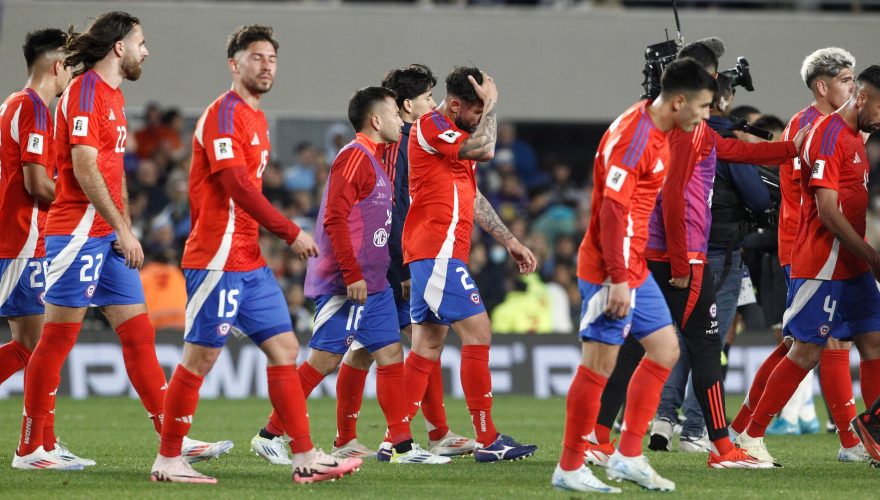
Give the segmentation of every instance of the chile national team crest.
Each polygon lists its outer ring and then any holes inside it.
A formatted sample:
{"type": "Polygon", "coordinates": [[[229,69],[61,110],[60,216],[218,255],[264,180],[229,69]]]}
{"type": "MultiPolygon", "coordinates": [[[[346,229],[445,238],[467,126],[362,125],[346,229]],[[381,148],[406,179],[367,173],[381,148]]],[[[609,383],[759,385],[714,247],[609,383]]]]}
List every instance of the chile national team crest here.
{"type": "Polygon", "coordinates": [[[819,327],[818,331],[820,335],[820,336],[825,337],[829,334],[831,329],[830,325],[826,324],[823,324],[819,327]]]}
{"type": "Polygon", "coordinates": [[[475,304],[479,304],[481,300],[481,299],[478,293],[477,292],[473,292],[470,297],[472,302],[475,304]]]}

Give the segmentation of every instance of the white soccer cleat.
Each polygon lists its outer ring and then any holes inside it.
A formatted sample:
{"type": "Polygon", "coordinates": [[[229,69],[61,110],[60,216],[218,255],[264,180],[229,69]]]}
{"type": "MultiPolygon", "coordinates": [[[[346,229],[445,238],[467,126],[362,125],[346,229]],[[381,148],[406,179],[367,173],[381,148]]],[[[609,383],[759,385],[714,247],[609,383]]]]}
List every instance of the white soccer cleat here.
{"type": "Polygon", "coordinates": [[[337,458],[360,458],[375,457],[375,451],[358,442],[357,439],[353,439],[339,447],[333,446],[331,455],[337,458]]]}
{"type": "Polygon", "coordinates": [[[429,441],[429,451],[434,454],[448,457],[468,455],[474,453],[475,445],[475,440],[461,436],[449,431],[443,438],[437,441],[429,441]]]}
{"type": "Polygon", "coordinates": [[[165,457],[158,454],[151,469],[151,481],[158,482],[193,483],[200,484],[216,484],[217,480],[214,478],[201,473],[193,469],[189,463],[182,456],[172,457],[165,457]]]}
{"type": "Polygon", "coordinates": [[[417,444],[413,443],[411,451],[403,453],[398,453],[392,447],[392,455],[390,461],[391,463],[402,464],[447,464],[451,462],[451,458],[434,454],[423,449],[417,444]]]}
{"type": "Polygon", "coordinates": [[[872,460],[872,458],[865,448],[863,444],[861,443],[849,448],[845,448],[841,446],[838,452],[838,461],[843,462],[867,462],[872,460]]]}
{"type": "Polygon", "coordinates": [[[587,446],[584,453],[585,461],[588,464],[605,468],[611,456],[616,451],[616,440],[613,440],[609,443],[598,444],[588,441],[587,446]]]}
{"type": "Polygon", "coordinates": [[[228,453],[230,449],[232,449],[234,445],[232,441],[205,442],[192,439],[185,436],[182,443],[181,454],[188,463],[194,463],[220,457],[220,455],[228,453]]]}
{"type": "Polygon", "coordinates": [[[40,446],[33,452],[24,456],[20,456],[15,452],[12,463],[12,468],[20,470],[83,470],[85,467],[84,463],[68,461],[59,458],[50,452],[46,452],[44,448],[40,446]]]}
{"type": "Polygon", "coordinates": [[[664,491],[675,491],[675,483],[658,475],[648,462],[647,458],[643,455],[636,457],[625,457],[618,451],[611,456],[606,469],[606,473],[609,479],[620,482],[624,480],[631,481],[646,489],[664,491]]]}
{"type": "Polygon", "coordinates": [[[340,459],[327,454],[318,448],[307,453],[295,456],[292,466],[292,480],[298,484],[306,484],[323,481],[341,479],[344,475],[353,474],[358,471],[362,463],[362,459],[356,458],[348,458],[340,459]]]}
{"type": "Polygon", "coordinates": [[[770,469],[774,468],[774,464],[770,462],[758,460],[747,453],[741,448],[733,447],[727,454],[720,455],[710,450],[707,463],[707,467],[711,469],[725,469],[729,468],[748,469],[770,469]]]}
{"type": "Polygon", "coordinates": [[[557,489],[569,491],[605,493],[622,493],[620,488],[609,486],[604,483],[595,476],[590,469],[583,465],[578,469],[573,471],[564,471],[558,464],[553,473],[551,480],[552,486],[557,489]]]}
{"type": "Polygon", "coordinates": [[[80,457],[71,452],[67,446],[59,438],[55,444],[54,449],[48,452],[61,460],[71,463],[79,462],[85,467],[89,467],[97,464],[94,460],[80,457]]]}
{"type": "Polygon", "coordinates": [[[768,451],[762,437],[757,438],[753,438],[748,435],[747,432],[743,432],[742,434],[738,435],[733,444],[747,453],[747,454],[760,461],[772,463],[775,467],[783,467],[768,451]]]}
{"type": "Polygon", "coordinates": [[[704,429],[703,433],[699,438],[695,438],[687,436],[680,436],[679,449],[681,452],[688,453],[708,453],[710,450],[710,442],[707,434],[704,429]]]}
{"type": "Polygon", "coordinates": [[[276,465],[291,465],[292,463],[288,453],[289,448],[287,439],[282,436],[277,436],[272,439],[263,438],[258,434],[251,439],[250,447],[253,452],[271,464],[276,465]]]}

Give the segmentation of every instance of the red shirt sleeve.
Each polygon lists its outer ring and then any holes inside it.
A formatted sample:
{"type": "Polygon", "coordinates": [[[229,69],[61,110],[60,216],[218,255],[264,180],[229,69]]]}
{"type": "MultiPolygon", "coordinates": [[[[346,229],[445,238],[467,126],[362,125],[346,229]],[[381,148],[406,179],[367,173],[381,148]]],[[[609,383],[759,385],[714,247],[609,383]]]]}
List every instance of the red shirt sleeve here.
{"type": "MultiPolygon", "coordinates": [[[[826,145],[827,136],[829,131],[835,128],[833,124],[809,132],[814,136],[804,143],[812,145],[805,159],[809,160],[810,164],[802,175],[810,175],[808,187],[811,192],[815,192],[815,188],[826,188],[839,192],[839,179],[843,157],[842,152],[843,148],[838,146],[835,142],[831,141],[826,145]]],[[[830,121],[826,120],[825,124],[830,121]]]]}
{"type": "Polygon", "coordinates": [[[258,222],[262,226],[283,240],[289,245],[297,238],[301,230],[297,225],[278,212],[258,189],[248,180],[248,171],[244,168],[224,168],[215,174],[227,194],[233,201],[258,222]]]}
{"type": "Polygon", "coordinates": [[[690,261],[688,254],[685,189],[693,174],[697,160],[698,151],[702,146],[703,141],[707,140],[706,131],[711,129],[707,126],[701,126],[692,132],[684,132],[677,128],[669,134],[670,162],[669,168],[662,192],[662,213],[666,235],[667,255],[670,260],[672,278],[690,277],[690,261]],[[693,142],[698,140],[699,144],[693,142]]]}
{"type": "Polygon", "coordinates": [[[331,165],[323,224],[335,256],[339,264],[345,284],[349,285],[363,279],[362,273],[352,243],[348,225],[348,219],[354,205],[369,195],[375,187],[376,178],[371,162],[364,152],[357,148],[349,148],[338,155],[331,165]]]}
{"type": "Polygon", "coordinates": [[[730,162],[755,164],[773,166],[777,165],[796,156],[797,151],[792,141],[778,142],[749,143],[733,138],[723,138],[715,131],[707,127],[715,142],[718,159],[730,162]]]}
{"type": "Polygon", "coordinates": [[[612,283],[627,282],[629,275],[623,251],[623,243],[626,236],[626,226],[620,222],[626,220],[628,209],[613,199],[607,199],[602,204],[599,215],[601,231],[600,238],[603,261],[612,283]]]}
{"type": "MultiPolygon", "coordinates": [[[[233,108],[231,121],[228,117],[228,111],[221,114],[218,110],[206,116],[203,124],[202,143],[207,155],[210,172],[214,173],[227,168],[247,168],[247,161],[245,154],[244,145],[248,144],[247,129],[246,124],[239,114],[233,108]]],[[[241,106],[245,104],[237,104],[241,106]]]]}
{"type": "Polygon", "coordinates": [[[470,136],[466,132],[459,130],[441,113],[434,111],[419,119],[414,131],[418,144],[422,149],[431,154],[439,154],[443,156],[458,159],[461,144],[470,136]]]}
{"type": "Polygon", "coordinates": [[[105,99],[106,95],[95,88],[97,85],[93,83],[88,85],[84,82],[97,77],[94,75],[88,75],[79,81],[80,88],[71,88],[68,92],[68,101],[67,116],[69,136],[69,144],[74,145],[86,145],[101,150],[101,130],[106,124],[109,117],[105,99]],[[81,92],[81,86],[86,86],[85,91],[81,92]]]}
{"type": "Polygon", "coordinates": [[[31,100],[26,100],[22,103],[17,126],[19,136],[18,141],[22,165],[26,163],[32,163],[40,165],[48,169],[54,167],[54,159],[52,155],[52,125],[47,112],[43,106],[38,108],[31,100]]]}

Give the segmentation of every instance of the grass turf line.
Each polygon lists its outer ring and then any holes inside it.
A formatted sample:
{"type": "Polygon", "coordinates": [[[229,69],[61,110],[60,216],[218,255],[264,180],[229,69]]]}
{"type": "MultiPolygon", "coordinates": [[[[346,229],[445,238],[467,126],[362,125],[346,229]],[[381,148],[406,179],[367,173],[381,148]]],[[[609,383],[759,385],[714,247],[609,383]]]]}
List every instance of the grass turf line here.
{"type": "MultiPolygon", "coordinates": [[[[158,450],[158,441],[138,400],[100,397],[82,401],[58,399],[57,434],[79,455],[97,460],[98,465],[81,472],[15,471],[9,466],[19,433],[22,398],[16,397],[0,401],[0,450],[5,450],[6,464],[0,467],[0,497],[7,499],[61,495],[65,498],[228,498],[286,498],[292,495],[345,499],[360,498],[567,498],[578,496],[554,491],[548,481],[560,453],[565,411],[564,397],[538,401],[532,397],[496,397],[494,413],[498,428],[521,441],[540,445],[536,456],[517,463],[476,464],[471,457],[457,459],[445,466],[394,465],[367,460],[359,473],[338,482],[303,486],[291,484],[289,467],[269,465],[249,451],[250,440],[264,422],[270,410],[268,400],[207,400],[200,403],[191,433],[192,438],[206,440],[233,439],[235,446],[229,455],[194,467],[219,479],[219,485],[183,485],[149,482],[149,469],[158,450]]],[[[766,439],[771,453],[786,465],[783,469],[763,471],[707,470],[705,454],[645,452],[658,472],[678,483],[674,497],[726,499],[761,498],[843,498],[847,500],[878,498],[880,471],[863,464],[843,464],[836,461],[837,437],[823,432],[817,435],[766,439]]],[[[309,400],[312,434],[315,444],[329,451],[335,430],[335,400],[324,398],[309,400]]],[[[375,400],[366,400],[359,422],[359,440],[369,446],[377,446],[386,426],[375,400]]],[[[446,404],[452,430],[468,436],[472,429],[463,401],[449,399],[446,404]]],[[[423,421],[418,416],[413,425],[415,440],[428,447],[423,421]]],[[[634,484],[624,483],[624,497],[647,494],[634,484]]],[[[730,397],[728,410],[732,415],[742,399],[730,397]]],[[[605,480],[604,470],[593,468],[599,478],[605,480]]]]}

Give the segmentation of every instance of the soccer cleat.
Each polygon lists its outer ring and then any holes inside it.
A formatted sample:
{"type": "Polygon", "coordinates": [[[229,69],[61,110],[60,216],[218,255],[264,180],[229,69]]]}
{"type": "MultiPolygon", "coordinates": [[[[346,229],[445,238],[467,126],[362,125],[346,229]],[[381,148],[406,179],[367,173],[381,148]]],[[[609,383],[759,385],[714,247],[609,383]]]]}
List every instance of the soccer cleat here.
{"type": "Polygon", "coordinates": [[[803,419],[799,418],[798,425],[801,434],[805,435],[808,434],[816,434],[820,432],[820,425],[819,421],[817,417],[813,417],[812,419],[808,420],[803,419]]]}
{"type": "Polygon", "coordinates": [[[573,471],[564,471],[558,464],[554,471],[551,479],[551,483],[553,487],[560,490],[584,492],[607,493],[622,493],[620,488],[609,486],[604,483],[595,476],[590,469],[583,465],[578,469],[573,471]]]}
{"type": "Polygon", "coordinates": [[[843,462],[865,462],[870,461],[872,457],[867,451],[865,447],[862,443],[861,443],[849,448],[840,447],[838,453],[838,461],[843,462]]]}
{"type": "Polygon", "coordinates": [[[252,438],[250,445],[251,450],[256,454],[273,465],[291,465],[292,463],[288,454],[288,440],[283,436],[277,436],[271,439],[264,438],[258,434],[252,438]]]}
{"type": "Polygon", "coordinates": [[[719,455],[710,450],[707,464],[708,468],[722,469],[727,468],[752,469],[767,469],[774,468],[774,463],[759,460],[749,455],[741,449],[735,447],[726,454],[719,455]]]}
{"type": "Polygon", "coordinates": [[[611,455],[616,451],[616,440],[613,440],[609,443],[604,443],[598,444],[588,442],[584,454],[584,459],[587,464],[602,467],[606,467],[611,455]]]}
{"type": "Polygon", "coordinates": [[[660,476],[650,465],[644,454],[637,457],[625,457],[618,451],[611,456],[606,469],[606,473],[609,479],[620,482],[624,480],[631,481],[648,490],[671,491],[675,491],[675,483],[660,476]]]}
{"type": "Polygon", "coordinates": [[[679,451],[686,453],[708,453],[710,450],[710,444],[707,433],[704,430],[703,434],[696,438],[689,436],[680,436],[679,447],[679,451]]]}
{"type": "Polygon", "coordinates": [[[47,452],[64,461],[71,463],[77,462],[82,464],[83,466],[88,467],[96,465],[94,460],[79,457],[72,453],[64,443],[58,439],[55,444],[55,448],[47,452]]]}
{"type": "Polygon", "coordinates": [[[410,451],[403,453],[397,453],[392,447],[392,455],[389,462],[399,464],[446,464],[451,462],[451,458],[434,454],[423,449],[417,444],[413,444],[410,451]]]}
{"type": "Polygon", "coordinates": [[[374,451],[360,443],[356,439],[352,439],[347,443],[340,447],[333,446],[331,454],[332,455],[337,458],[366,458],[374,455],[374,451]]]}
{"type": "Polygon", "coordinates": [[[192,439],[184,436],[181,450],[181,454],[188,463],[194,463],[217,458],[221,455],[227,453],[233,448],[234,444],[232,441],[204,442],[192,439]]]}
{"type": "Polygon", "coordinates": [[[474,456],[477,462],[481,462],[485,463],[506,460],[521,460],[534,454],[538,447],[535,445],[527,445],[521,444],[516,441],[510,436],[499,433],[494,442],[489,445],[484,447],[480,443],[476,443],[474,456]]]}
{"type": "Polygon", "coordinates": [[[648,446],[649,449],[653,451],[671,451],[671,443],[674,432],[674,423],[667,418],[661,417],[655,421],[651,428],[650,439],[648,446]]]}
{"type": "Polygon", "coordinates": [[[772,435],[776,436],[781,435],[801,435],[801,429],[798,423],[791,422],[781,417],[776,417],[772,423],[766,428],[766,435],[772,435]]]}
{"type": "Polygon", "coordinates": [[[461,436],[449,431],[443,438],[437,441],[429,440],[429,451],[434,454],[448,457],[468,455],[474,453],[475,440],[461,436]]]}
{"type": "Polygon", "coordinates": [[[358,471],[362,463],[361,458],[337,458],[327,454],[319,449],[313,449],[311,452],[307,453],[305,459],[301,462],[294,459],[292,466],[292,478],[295,483],[300,484],[305,484],[329,480],[333,481],[337,479],[341,479],[344,475],[353,474],[358,471]]]}
{"type": "Polygon", "coordinates": [[[158,454],[151,469],[151,480],[155,482],[191,483],[202,484],[216,484],[217,480],[214,478],[201,473],[193,469],[189,462],[182,456],[172,457],[165,457],[158,454]]]}
{"type": "Polygon", "coordinates": [[[770,455],[764,442],[763,437],[753,438],[749,436],[746,432],[744,432],[738,436],[734,442],[735,446],[741,449],[752,457],[758,460],[772,463],[776,467],[781,467],[783,466],[770,455]]]}
{"type": "Polygon", "coordinates": [[[52,470],[83,470],[85,467],[84,463],[68,461],[59,458],[51,452],[46,452],[44,448],[41,446],[29,454],[24,456],[20,456],[16,453],[14,453],[12,464],[12,468],[20,470],[41,470],[45,469],[52,470]]]}
{"type": "Polygon", "coordinates": [[[392,455],[393,449],[392,444],[388,441],[383,441],[380,445],[376,453],[376,457],[378,461],[383,462],[390,462],[392,455]]]}
{"type": "Polygon", "coordinates": [[[873,421],[868,411],[860,414],[851,421],[850,429],[859,437],[865,449],[872,457],[876,461],[880,461],[880,424],[873,421]]]}

